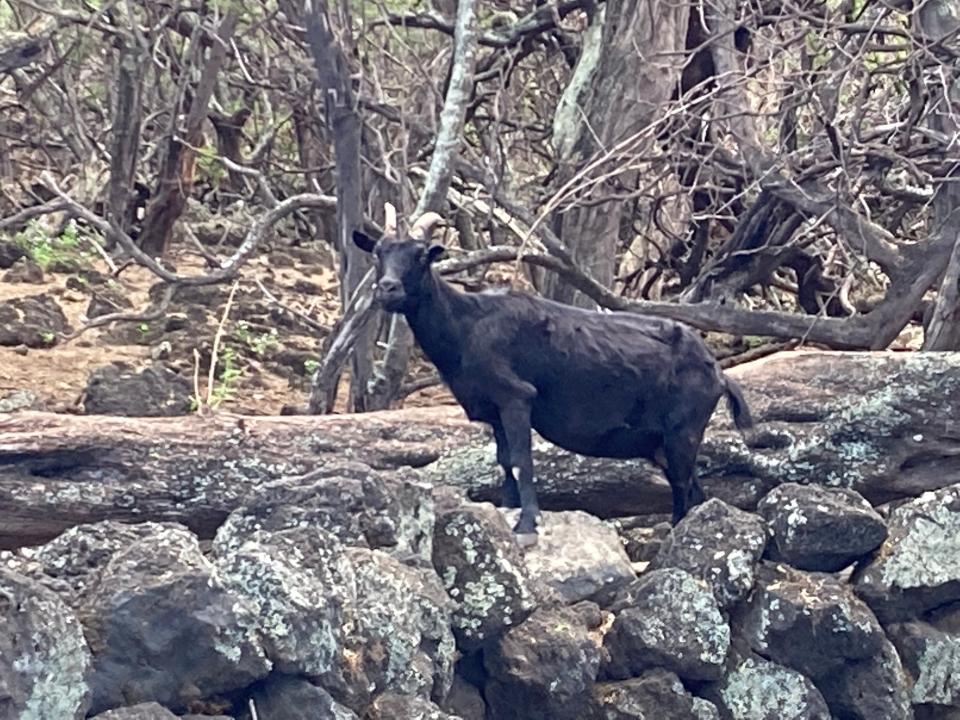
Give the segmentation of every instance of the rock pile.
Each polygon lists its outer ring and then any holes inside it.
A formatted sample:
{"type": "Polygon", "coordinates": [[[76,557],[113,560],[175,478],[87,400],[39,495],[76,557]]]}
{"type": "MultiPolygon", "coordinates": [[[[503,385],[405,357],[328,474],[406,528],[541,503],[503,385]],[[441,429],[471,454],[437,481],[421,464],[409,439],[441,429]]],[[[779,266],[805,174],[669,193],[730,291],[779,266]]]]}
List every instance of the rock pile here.
{"type": "Polygon", "coordinates": [[[950,718],[960,716],[960,486],[951,486],[899,505],[884,518],[853,491],[787,484],[775,488],[751,514],[714,499],[699,506],[673,530],[650,529],[643,561],[632,562],[625,548],[636,548],[639,528],[629,525],[619,537],[615,526],[579,512],[546,513],[539,546],[521,551],[509,531],[510,512],[465,500],[455,491],[399,480],[374,488],[344,468],[298,484],[266,486],[227,518],[211,542],[174,523],[121,524],[111,521],[74,527],[46,545],[7,555],[0,578],[0,718],[98,718],[113,720],[174,718],[286,718],[480,720],[639,720],[643,718],[761,720],[950,718]]]}

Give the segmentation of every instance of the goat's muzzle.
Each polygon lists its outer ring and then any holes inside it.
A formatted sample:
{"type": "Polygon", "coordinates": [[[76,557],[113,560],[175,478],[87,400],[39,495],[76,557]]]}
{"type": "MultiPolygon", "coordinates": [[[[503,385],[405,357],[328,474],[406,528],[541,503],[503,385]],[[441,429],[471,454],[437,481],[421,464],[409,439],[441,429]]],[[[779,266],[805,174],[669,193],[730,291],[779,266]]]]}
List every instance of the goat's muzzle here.
{"type": "Polygon", "coordinates": [[[401,282],[394,279],[384,278],[378,281],[374,296],[375,300],[388,312],[402,312],[406,299],[406,294],[401,282]]]}

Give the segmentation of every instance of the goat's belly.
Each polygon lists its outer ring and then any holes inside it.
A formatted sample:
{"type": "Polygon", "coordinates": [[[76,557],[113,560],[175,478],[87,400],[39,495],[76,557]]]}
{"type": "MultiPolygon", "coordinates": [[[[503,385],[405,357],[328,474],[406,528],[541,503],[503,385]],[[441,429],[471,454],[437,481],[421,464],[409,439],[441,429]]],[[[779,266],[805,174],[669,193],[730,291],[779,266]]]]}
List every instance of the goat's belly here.
{"type": "Polygon", "coordinates": [[[623,426],[615,428],[592,428],[580,426],[572,428],[549,423],[535,423],[534,428],[544,438],[563,449],[583,455],[598,457],[617,458],[632,458],[643,457],[652,459],[663,443],[662,433],[656,431],[623,426]]]}

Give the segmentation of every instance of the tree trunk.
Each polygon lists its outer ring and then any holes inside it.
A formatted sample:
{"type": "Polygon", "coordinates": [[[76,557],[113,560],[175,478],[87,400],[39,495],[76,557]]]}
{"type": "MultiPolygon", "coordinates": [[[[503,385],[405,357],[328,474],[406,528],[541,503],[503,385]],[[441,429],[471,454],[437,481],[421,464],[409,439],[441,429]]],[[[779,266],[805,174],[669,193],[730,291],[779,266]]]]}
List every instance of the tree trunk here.
{"type": "MultiPolygon", "coordinates": [[[[369,259],[352,243],[352,232],[363,225],[362,182],[360,160],[362,126],[351,81],[351,75],[345,47],[350,41],[350,20],[346,15],[338,18],[337,29],[343,40],[337,41],[326,4],[323,0],[312,0],[305,4],[307,35],[324,98],[326,121],[333,141],[336,167],[337,223],[337,247],[340,257],[340,290],[341,304],[344,310],[369,268],[369,259]]],[[[357,337],[352,358],[351,408],[356,411],[365,411],[367,386],[372,375],[372,334],[365,328],[357,337]]],[[[341,12],[346,13],[346,5],[338,5],[341,12]]]]}
{"type": "MultiPolygon", "coordinates": [[[[183,522],[203,537],[210,537],[229,512],[244,503],[253,489],[267,482],[320,469],[332,475],[369,476],[384,471],[435,484],[460,486],[476,499],[496,500],[502,473],[496,462],[493,441],[484,426],[467,422],[458,408],[447,407],[345,416],[271,418],[227,416],[162,419],[66,416],[43,413],[13,414],[0,418],[0,549],[42,543],[73,525],[107,519],[131,521],[166,520],[183,522]]],[[[876,504],[911,496],[957,482],[960,465],[960,353],[859,353],[787,352],[735,368],[732,372],[740,381],[758,425],[750,449],[732,427],[725,404],[715,414],[698,458],[699,474],[708,496],[717,496],[749,509],[773,486],[788,481],[852,487],[876,504]]],[[[670,491],[660,471],[648,462],[577,457],[540,440],[534,442],[538,492],[544,509],[582,509],[603,517],[661,514],[670,511],[670,491]]]]}
{"type": "MultiPolygon", "coordinates": [[[[609,0],[603,14],[595,14],[594,22],[603,22],[602,45],[597,55],[589,51],[593,47],[587,43],[580,63],[595,63],[596,70],[579,66],[574,79],[589,77],[589,82],[578,85],[580,96],[563,104],[583,120],[555,123],[555,147],[570,154],[560,158],[567,166],[558,176],[561,186],[569,182],[576,172],[605,152],[634,136],[648,124],[658,110],[675,93],[683,63],[675,62],[676,54],[684,52],[689,3],[658,3],[653,0],[609,0]]],[[[560,215],[560,237],[571,251],[578,266],[607,288],[613,283],[623,202],[619,198],[572,207],[560,215]]],[[[592,195],[616,194],[619,186],[631,186],[631,173],[621,173],[617,168],[623,157],[614,152],[603,166],[610,177],[594,189],[592,195]]],[[[595,304],[580,292],[555,278],[546,278],[546,293],[555,300],[591,307],[595,304]]],[[[639,152],[640,142],[627,144],[623,156],[639,152]]]]}
{"type": "Polygon", "coordinates": [[[118,52],[110,150],[110,175],[107,206],[107,220],[124,233],[129,233],[134,218],[128,210],[131,202],[141,134],[142,118],[142,86],[145,58],[143,50],[135,38],[125,37],[118,52]]]}
{"type": "Polygon", "coordinates": [[[147,208],[140,240],[140,248],[146,253],[154,257],[161,257],[166,254],[174,225],[184,210],[193,182],[195,154],[192,148],[202,144],[202,128],[221,68],[225,62],[227,49],[238,20],[238,11],[230,8],[221,21],[217,33],[219,41],[212,46],[196,87],[181,130],[177,111],[173,113],[174,117],[163,158],[156,191],[147,208]]]}

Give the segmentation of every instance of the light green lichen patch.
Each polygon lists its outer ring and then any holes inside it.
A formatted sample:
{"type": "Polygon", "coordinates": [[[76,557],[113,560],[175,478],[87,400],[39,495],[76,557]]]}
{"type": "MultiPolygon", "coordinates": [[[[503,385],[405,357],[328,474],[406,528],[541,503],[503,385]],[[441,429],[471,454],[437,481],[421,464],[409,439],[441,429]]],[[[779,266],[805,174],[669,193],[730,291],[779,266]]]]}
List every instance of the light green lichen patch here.
{"type": "Polygon", "coordinates": [[[916,500],[895,510],[890,522],[891,538],[884,546],[879,562],[880,576],[884,585],[903,589],[937,586],[960,580],[960,512],[952,509],[960,498],[960,492],[953,487],[942,491],[926,493],[916,500]],[[892,532],[897,527],[903,528],[898,532],[892,532]]]}
{"type": "Polygon", "coordinates": [[[922,653],[917,660],[918,676],[913,686],[912,701],[917,704],[928,703],[954,705],[960,700],[960,638],[944,634],[941,638],[928,640],[922,653]]]}
{"type": "Polygon", "coordinates": [[[728,675],[720,689],[720,697],[733,720],[806,720],[812,717],[827,717],[822,699],[809,681],[803,675],[782,666],[754,658],[748,658],[728,675]],[[820,707],[810,707],[811,696],[819,701],[820,707]],[[824,714],[813,714],[818,710],[824,714]]]}

